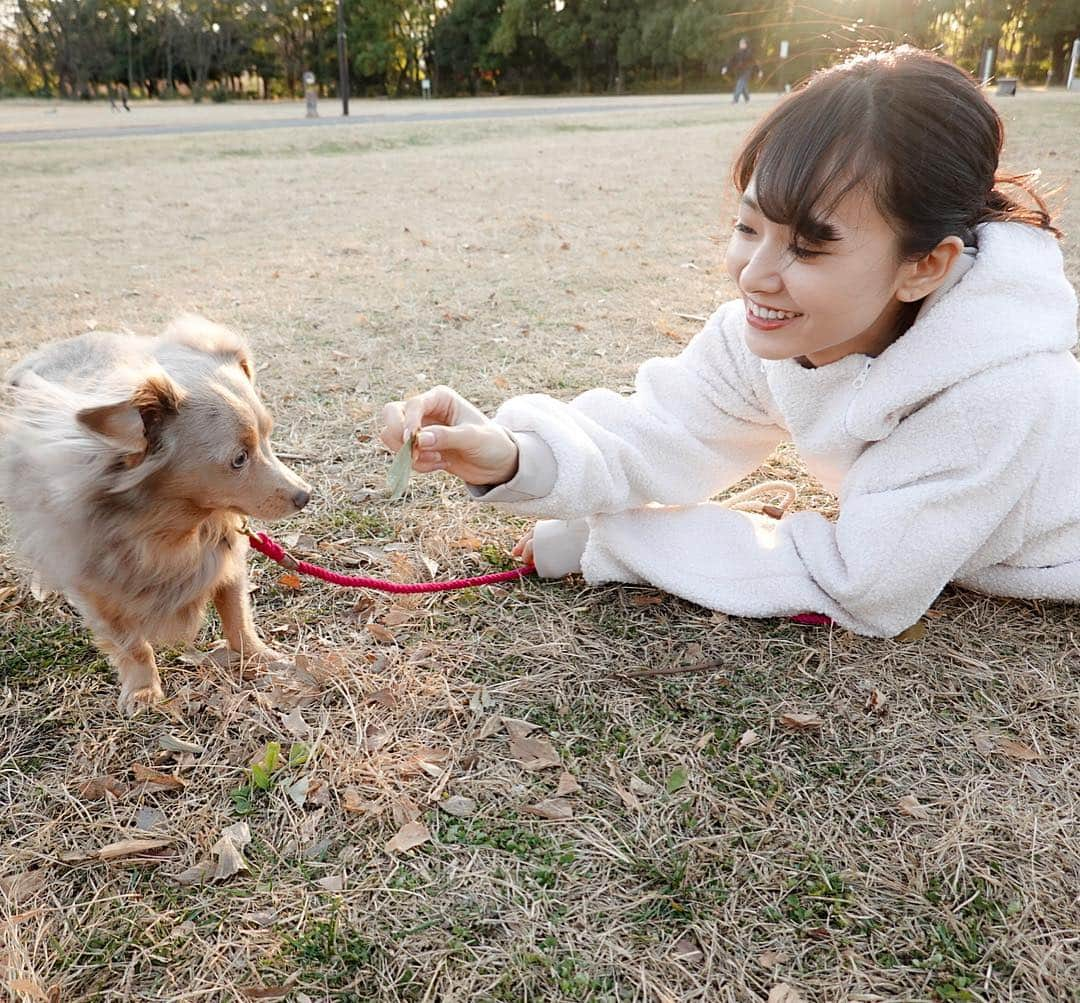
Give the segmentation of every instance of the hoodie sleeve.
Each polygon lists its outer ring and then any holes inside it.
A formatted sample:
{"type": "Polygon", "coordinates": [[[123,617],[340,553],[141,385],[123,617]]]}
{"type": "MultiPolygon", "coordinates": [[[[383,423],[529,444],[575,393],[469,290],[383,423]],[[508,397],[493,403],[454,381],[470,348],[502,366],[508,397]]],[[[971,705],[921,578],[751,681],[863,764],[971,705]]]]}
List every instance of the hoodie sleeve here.
{"type": "Polygon", "coordinates": [[[987,373],[956,386],[900,423],[888,438],[869,447],[854,464],[845,482],[836,524],[813,512],[796,513],[778,522],[708,504],[679,508],[651,508],[592,519],[582,567],[588,581],[646,582],[706,606],[738,615],[765,617],[816,611],[861,634],[888,637],[915,623],[947,583],[966,567],[983,567],[1008,559],[1021,542],[998,528],[1025,499],[1041,465],[1039,425],[1047,419],[1048,403],[1019,384],[1001,386],[998,373],[987,373]],[[1009,420],[1001,421],[1001,400],[1009,400],[1009,420]]]}
{"type": "Polygon", "coordinates": [[[494,417],[528,447],[521,450],[523,468],[512,483],[479,495],[485,500],[520,514],[571,520],[587,515],[616,512],[654,502],[681,503],[699,501],[722,490],[756,468],[783,437],[784,430],[768,409],[769,394],[758,362],[743,343],[741,302],[723,305],[678,357],[651,359],[639,369],[633,394],[627,397],[608,390],[592,390],[565,404],[543,395],[529,395],[508,400],[494,417]],[[539,498],[523,487],[540,483],[544,492],[539,498]],[[532,466],[543,467],[546,473],[538,478],[532,466]]]}

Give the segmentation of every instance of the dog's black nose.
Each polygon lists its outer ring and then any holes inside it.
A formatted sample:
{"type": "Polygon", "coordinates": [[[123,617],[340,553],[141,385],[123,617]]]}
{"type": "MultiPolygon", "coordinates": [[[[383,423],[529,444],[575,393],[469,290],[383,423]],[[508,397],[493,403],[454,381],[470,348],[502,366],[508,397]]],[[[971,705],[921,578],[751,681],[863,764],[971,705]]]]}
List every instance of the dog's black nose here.
{"type": "Polygon", "coordinates": [[[297,509],[301,509],[306,506],[310,499],[310,492],[305,490],[300,490],[295,493],[292,499],[297,509]]]}

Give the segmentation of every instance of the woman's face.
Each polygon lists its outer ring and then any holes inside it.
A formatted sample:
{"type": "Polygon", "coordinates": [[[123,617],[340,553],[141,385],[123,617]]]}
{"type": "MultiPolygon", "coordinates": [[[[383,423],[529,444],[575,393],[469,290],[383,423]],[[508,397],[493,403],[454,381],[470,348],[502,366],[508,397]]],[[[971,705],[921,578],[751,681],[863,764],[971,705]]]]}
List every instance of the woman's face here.
{"type": "Polygon", "coordinates": [[[820,235],[838,238],[814,243],[796,242],[790,227],[767,220],[754,200],[755,186],[753,178],[742,197],[726,257],[726,268],[738,287],[746,310],[746,341],[751,352],[764,359],[804,357],[815,366],[825,365],[853,353],[878,354],[895,339],[902,303],[896,294],[907,271],[897,258],[897,238],[863,186],[848,193],[828,217],[820,219],[820,235]]]}

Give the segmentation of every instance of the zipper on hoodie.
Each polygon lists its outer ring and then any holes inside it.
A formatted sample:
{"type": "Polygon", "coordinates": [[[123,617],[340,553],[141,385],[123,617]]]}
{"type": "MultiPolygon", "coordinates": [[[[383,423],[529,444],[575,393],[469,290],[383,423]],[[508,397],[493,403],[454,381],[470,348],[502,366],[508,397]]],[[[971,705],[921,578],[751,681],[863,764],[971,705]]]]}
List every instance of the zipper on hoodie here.
{"type": "Polygon", "coordinates": [[[853,382],[853,387],[857,390],[862,388],[867,381],[873,360],[868,358],[863,368],[853,382]]]}

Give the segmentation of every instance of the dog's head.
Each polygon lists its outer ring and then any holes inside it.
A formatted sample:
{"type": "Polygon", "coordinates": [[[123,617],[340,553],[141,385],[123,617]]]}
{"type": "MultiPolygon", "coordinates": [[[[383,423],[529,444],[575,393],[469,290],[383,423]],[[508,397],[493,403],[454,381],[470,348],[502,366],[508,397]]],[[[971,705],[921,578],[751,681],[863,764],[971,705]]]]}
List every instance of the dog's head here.
{"type": "Polygon", "coordinates": [[[253,360],[244,340],[229,330],[199,318],[185,318],[171,326],[157,343],[155,354],[162,368],[146,375],[126,400],[80,411],[76,417],[83,427],[109,441],[120,455],[129,482],[136,478],[154,497],[187,503],[202,512],[230,511],[266,520],[287,517],[307,505],[311,488],[277,458],[270,443],[272,418],[255,393],[253,360]]]}

